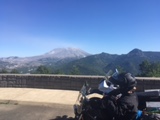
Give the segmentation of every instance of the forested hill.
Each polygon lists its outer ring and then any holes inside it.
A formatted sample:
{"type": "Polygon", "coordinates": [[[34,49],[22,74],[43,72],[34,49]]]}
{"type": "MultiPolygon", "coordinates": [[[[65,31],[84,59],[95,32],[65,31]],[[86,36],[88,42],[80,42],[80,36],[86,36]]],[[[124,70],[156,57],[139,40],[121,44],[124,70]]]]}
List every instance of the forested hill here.
{"type": "Polygon", "coordinates": [[[18,71],[20,73],[38,73],[42,74],[46,73],[59,74],[69,74],[90,75],[104,75],[110,70],[114,71],[117,67],[120,71],[127,71],[132,73],[136,75],[140,72],[139,67],[139,66],[142,62],[146,60],[150,62],[160,62],[160,52],[147,51],[143,51],[138,49],[134,49],[128,53],[126,54],[121,54],[121,55],[105,53],[103,52],[99,54],[95,54],[93,55],[79,49],[68,48],[66,49],[62,48],[64,49],[55,49],[45,54],[37,56],[21,58],[17,57],[14,57],[0,58],[0,72],[2,73],[6,73],[9,71],[10,73],[14,72],[14,73],[18,71]],[[40,71],[36,72],[39,67],[42,67],[39,69],[40,71]],[[46,69],[50,69],[48,70],[44,70],[44,66],[46,69]]]}
{"type": "Polygon", "coordinates": [[[104,53],[93,55],[77,60],[71,62],[61,67],[61,69],[64,73],[71,74],[69,73],[81,74],[98,75],[104,75],[107,71],[112,70],[113,70],[116,68],[123,71],[128,71],[136,75],[137,74],[141,71],[139,71],[139,65],[143,62],[141,61],[147,60],[150,62],[160,62],[160,52],[152,52],[142,51],[138,49],[134,49],[127,54],[123,54],[121,55],[104,53]]]}

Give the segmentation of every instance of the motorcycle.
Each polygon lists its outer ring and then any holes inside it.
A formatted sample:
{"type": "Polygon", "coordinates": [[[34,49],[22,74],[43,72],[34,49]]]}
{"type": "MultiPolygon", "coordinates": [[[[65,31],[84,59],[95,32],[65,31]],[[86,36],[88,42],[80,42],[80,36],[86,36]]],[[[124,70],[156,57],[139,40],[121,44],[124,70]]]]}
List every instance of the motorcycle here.
{"type": "MultiPolygon", "coordinates": [[[[114,94],[115,93],[111,91],[114,91],[116,88],[117,87],[112,84],[109,86],[107,85],[109,81],[108,80],[108,76],[105,76],[105,79],[99,83],[98,89],[91,89],[91,88],[87,82],[85,82],[79,92],[78,98],[77,99],[73,107],[74,107],[74,111],[75,117],[76,120],[110,120],[111,118],[111,117],[105,110],[102,106],[102,102],[101,100],[105,94],[106,95],[114,94]]],[[[138,108],[140,109],[138,110],[144,111],[150,113],[160,113],[160,103],[156,103],[159,102],[160,102],[160,90],[151,90],[147,91],[141,92],[136,92],[138,98],[139,104],[138,108]],[[155,102],[156,104],[157,105],[153,107],[150,105],[148,105],[149,103],[154,104],[150,102],[155,102]]],[[[112,76],[116,76],[116,74],[118,74],[117,70],[112,76]]],[[[118,96],[117,94],[117,100],[121,95],[120,93],[118,96]]]]}

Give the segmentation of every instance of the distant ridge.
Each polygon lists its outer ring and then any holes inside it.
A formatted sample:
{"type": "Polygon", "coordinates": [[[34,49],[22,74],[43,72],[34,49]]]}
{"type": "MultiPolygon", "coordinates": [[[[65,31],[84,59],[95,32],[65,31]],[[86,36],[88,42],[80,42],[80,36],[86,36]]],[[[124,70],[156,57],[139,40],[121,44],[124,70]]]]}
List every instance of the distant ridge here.
{"type": "Polygon", "coordinates": [[[24,57],[24,58],[13,56],[12,57],[0,58],[0,70],[4,68],[9,70],[13,69],[17,69],[21,71],[21,73],[26,73],[34,71],[38,66],[43,65],[44,65],[52,69],[53,73],[58,73],[54,71],[61,71],[61,73],[66,74],[73,74],[73,71],[77,71],[77,74],[88,75],[104,75],[107,71],[112,70],[116,69],[114,68],[119,68],[126,71],[130,72],[134,74],[138,74],[139,72],[139,65],[142,61],[147,60],[151,62],[160,62],[160,52],[148,51],[143,51],[137,48],[130,51],[126,54],[119,55],[115,54],[111,54],[103,52],[99,54],[95,54],[93,55],[86,52],[80,49],[74,48],[56,48],[42,55],[29,57],[24,57]]]}
{"type": "Polygon", "coordinates": [[[139,73],[139,64],[143,63],[142,62],[142,61],[147,60],[151,62],[160,62],[160,52],[155,52],[149,51],[151,52],[146,52],[136,48],[132,50],[126,54],[119,55],[115,54],[103,53],[105,52],[98,54],[89,56],[82,59],[80,59],[73,61],[69,63],[64,66],[63,66],[62,70],[66,71],[64,72],[68,74],[71,72],[69,70],[73,71],[74,70],[73,66],[76,66],[77,68],[80,72],[80,74],[99,75],[104,75],[110,70],[114,71],[116,67],[117,68],[118,68],[125,71],[133,73],[135,75],[139,73]]]}

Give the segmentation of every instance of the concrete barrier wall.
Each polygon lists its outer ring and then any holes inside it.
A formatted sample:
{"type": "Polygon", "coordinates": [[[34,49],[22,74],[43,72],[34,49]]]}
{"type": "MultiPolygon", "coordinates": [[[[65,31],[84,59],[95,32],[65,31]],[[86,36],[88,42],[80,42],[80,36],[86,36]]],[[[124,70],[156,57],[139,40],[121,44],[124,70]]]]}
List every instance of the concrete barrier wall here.
{"type": "MultiPolygon", "coordinates": [[[[14,74],[0,74],[0,87],[9,87],[28,88],[37,88],[50,89],[54,89],[73,90],[79,90],[85,81],[87,81],[92,88],[97,88],[97,87],[101,80],[103,80],[104,76],[92,76],[74,75],[49,75],[39,74],[41,75],[35,74],[14,74]]],[[[145,89],[160,89],[160,78],[141,78],[136,77],[138,83],[137,87],[137,91],[142,91],[145,89]]]]}

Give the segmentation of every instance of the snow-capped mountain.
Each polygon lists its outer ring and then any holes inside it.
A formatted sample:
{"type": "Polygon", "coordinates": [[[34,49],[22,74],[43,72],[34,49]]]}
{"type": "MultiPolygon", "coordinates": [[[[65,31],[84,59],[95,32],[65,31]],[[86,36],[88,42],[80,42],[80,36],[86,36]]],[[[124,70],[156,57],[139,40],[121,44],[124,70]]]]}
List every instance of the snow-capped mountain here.
{"type": "Polygon", "coordinates": [[[59,48],[55,49],[43,55],[46,56],[50,57],[49,56],[51,57],[64,59],[62,58],[82,58],[87,56],[90,55],[90,54],[80,49],[74,48],[59,48]]]}
{"type": "Polygon", "coordinates": [[[38,56],[26,57],[16,57],[18,56],[8,57],[0,58],[0,69],[4,68],[11,69],[20,67],[29,66],[37,66],[47,64],[56,64],[56,62],[61,61],[65,59],[68,59],[66,60],[70,61],[78,59],[83,58],[90,55],[90,54],[80,49],[74,48],[58,48],[51,50],[51,51],[44,54],[38,56]]]}

